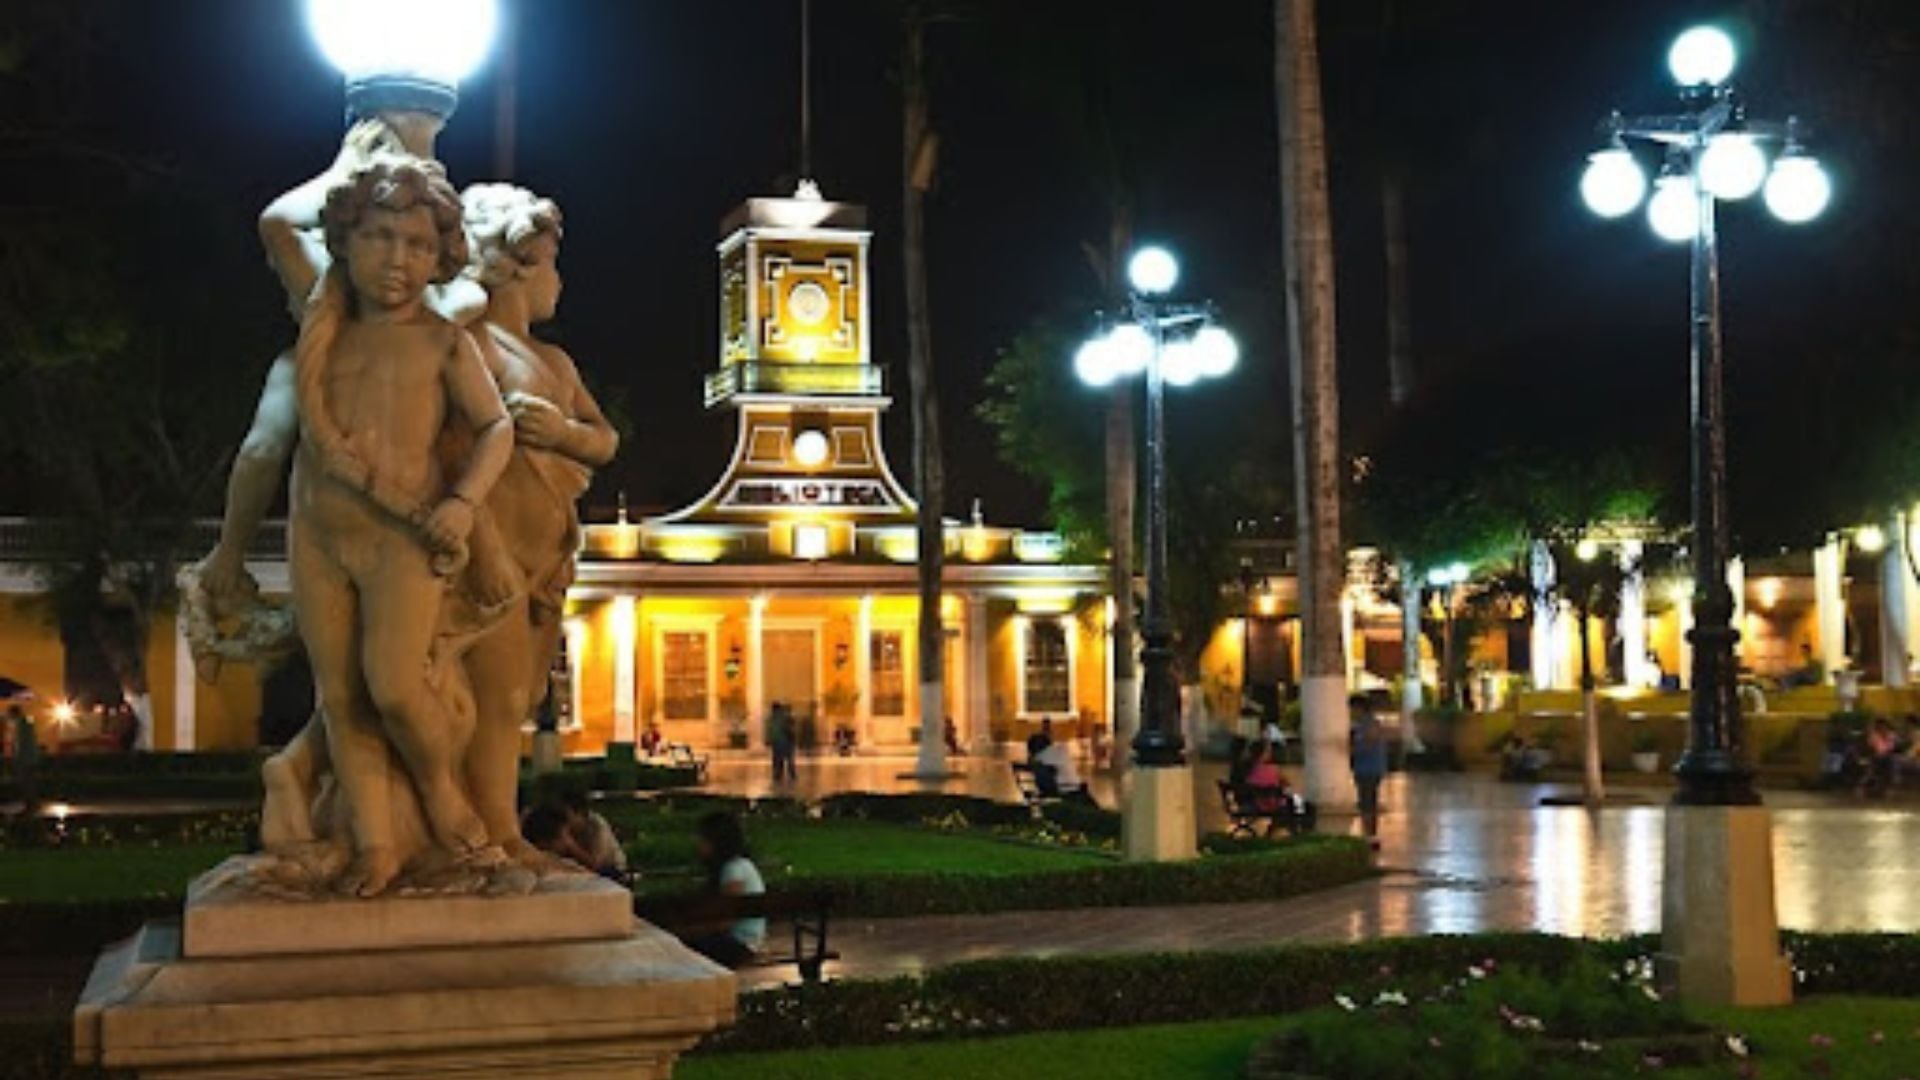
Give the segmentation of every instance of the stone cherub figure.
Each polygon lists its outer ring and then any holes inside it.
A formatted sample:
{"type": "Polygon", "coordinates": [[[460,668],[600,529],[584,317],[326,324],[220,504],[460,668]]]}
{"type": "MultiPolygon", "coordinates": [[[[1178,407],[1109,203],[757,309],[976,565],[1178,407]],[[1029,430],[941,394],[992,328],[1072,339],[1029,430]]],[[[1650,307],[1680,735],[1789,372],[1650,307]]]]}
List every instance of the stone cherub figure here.
{"type": "Polygon", "coordinates": [[[378,157],[328,193],[322,217],[331,263],[304,314],[295,363],[301,437],[292,477],[289,564],[296,620],[314,675],[327,752],[341,796],[331,833],[351,836],[354,859],[342,885],[365,896],[380,893],[417,855],[423,839],[396,825],[414,798],[431,839],[456,857],[487,847],[488,832],[454,771],[469,737],[432,661],[448,574],[459,570],[474,517],[511,455],[513,427],[472,337],[425,306],[426,286],[453,277],[467,261],[460,201],[437,165],[408,157],[378,157]],[[438,451],[444,426],[471,431],[469,451],[455,469],[444,469],[438,451]],[[407,782],[395,783],[394,754],[407,782]]]}
{"type": "Polygon", "coordinates": [[[507,555],[511,569],[527,586],[507,613],[472,641],[465,665],[477,712],[475,732],[467,757],[467,775],[491,839],[522,856],[532,855],[520,836],[515,804],[521,726],[545,691],[561,633],[564,596],[573,579],[579,531],[575,502],[587,487],[591,468],[612,460],[619,440],[564,350],[533,337],[532,327],[555,316],[562,285],[557,265],[562,217],[555,203],[511,184],[469,186],[463,197],[472,257],[467,274],[486,290],[488,301],[483,322],[475,331],[514,424],[515,450],[482,511],[473,536],[473,582],[460,591],[461,602],[485,601],[503,591],[484,579],[497,564],[496,546],[507,555]]]}

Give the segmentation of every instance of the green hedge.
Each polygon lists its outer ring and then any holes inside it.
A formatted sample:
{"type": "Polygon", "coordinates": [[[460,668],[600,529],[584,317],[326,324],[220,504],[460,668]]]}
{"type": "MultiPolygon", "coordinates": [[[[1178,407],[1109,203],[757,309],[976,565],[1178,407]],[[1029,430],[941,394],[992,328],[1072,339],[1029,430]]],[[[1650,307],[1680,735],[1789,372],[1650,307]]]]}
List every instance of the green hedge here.
{"type": "MultiPolygon", "coordinates": [[[[891,795],[863,793],[847,793],[827,797],[818,804],[823,818],[853,818],[905,824],[947,820],[957,815],[971,825],[993,828],[1020,828],[1034,824],[1033,814],[1024,804],[998,802],[978,796],[930,794],[891,795]]],[[[1074,803],[1060,802],[1044,805],[1041,819],[1065,830],[1095,839],[1118,839],[1121,831],[1121,815],[1114,811],[1074,803]]]]}
{"type": "MultiPolygon", "coordinates": [[[[940,967],[922,976],[780,988],[742,996],[737,1024],[702,1043],[701,1052],[796,1049],[1042,1031],[1103,1028],[1281,1014],[1323,1007],[1337,994],[1363,986],[1406,986],[1459,978],[1469,965],[1488,963],[1550,972],[1564,970],[1583,954],[1611,967],[1650,954],[1657,944],[1651,936],[1602,942],[1530,933],[1383,939],[1352,944],[1284,946],[1241,952],[996,959],[940,967]]],[[[1782,941],[1793,955],[1798,993],[1920,996],[1920,935],[1785,935],[1782,941]]]]}

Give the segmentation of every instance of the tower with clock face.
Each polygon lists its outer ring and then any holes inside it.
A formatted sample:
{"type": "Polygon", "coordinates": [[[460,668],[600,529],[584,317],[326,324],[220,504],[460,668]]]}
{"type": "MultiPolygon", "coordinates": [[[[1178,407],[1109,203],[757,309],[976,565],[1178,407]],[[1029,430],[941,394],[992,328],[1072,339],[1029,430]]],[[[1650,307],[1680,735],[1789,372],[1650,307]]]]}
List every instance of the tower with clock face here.
{"type": "Polygon", "coordinates": [[[695,505],[645,524],[644,548],[673,560],[717,561],[744,558],[897,558],[911,547],[915,506],[888,467],[880,436],[880,417],[889,405],[884,369],[873,362],[870,333],[869,232],[864,207],[825,200],[809,184],[791,198],[751,198],[723,220],[718,248],[719,286],[718,366],[704,381],[707,408],[737,413],[738,435],[734,456],[720,482],[695,505]]]}

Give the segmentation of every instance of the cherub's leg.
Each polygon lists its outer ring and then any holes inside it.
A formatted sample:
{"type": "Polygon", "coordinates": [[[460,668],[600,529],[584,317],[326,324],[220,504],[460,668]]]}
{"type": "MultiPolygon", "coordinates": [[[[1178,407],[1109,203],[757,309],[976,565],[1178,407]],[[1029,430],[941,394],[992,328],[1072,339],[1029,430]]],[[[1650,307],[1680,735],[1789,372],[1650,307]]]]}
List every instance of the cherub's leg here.
{"type": "Polygon", "coordinates": [[[473,795],[473,805],[485,823],[491,841],[518,854],[523,847],[516,810],[520,730],[531,708],[531,689],[526,679],[525,659],[530,648],[524,598],[502,617],[499,624],[475,642],[464,663],[474,694],[476,713],[475,733],[465,755],[465,774],[473,795]]]}
{"type": "Polygon", "coordinates": [[[341,567],[307,538],[296,531],[290,556],[290,572],[294,601],[300,613],[300,629],[314,676],[317,710],[324,718],[327,751],[348,806],[355,860],[342,886],[365,897],[383,892],[401,867],[391,831],[391,810],[384,772],[386,750],[377,719],[367,709],[360,668],[362,611],[354,587],[341,567]]]}
{"type": "Polygon", "coordinates": [[[317,706],[308,721],[286,747],[262,764],[262,777],[265,796],[261,820],[261,843],[270,852],[317,839],[311,815],[321,773],[327,768],[323,712],[317,706]]]}
{"type": "Polygon", "coordinates": [[[361,659],[371,700],[384,731],[405,764],[419,794],[429,825],[440,843],[456,851],[478,850],[487,844],[487,829],[455,781],[452,763],[458,759],[446,706],[426,682],[428,660],[444,592],[443,582],[429,568],[425,551],[410,541],[386,544],[376,565],[366,575],[359,594],[364,611],[361,659]]]}
{"type": "Polygon", "coordinates": [[[228,482],[220,539],[203,564],[203,585],[223,610],[228,609],[242,590],[245,554],[276,495],[297,437],[294,366],[290,350],[277,357],[271,366],[250,429],[235,457],[228,482]]]}

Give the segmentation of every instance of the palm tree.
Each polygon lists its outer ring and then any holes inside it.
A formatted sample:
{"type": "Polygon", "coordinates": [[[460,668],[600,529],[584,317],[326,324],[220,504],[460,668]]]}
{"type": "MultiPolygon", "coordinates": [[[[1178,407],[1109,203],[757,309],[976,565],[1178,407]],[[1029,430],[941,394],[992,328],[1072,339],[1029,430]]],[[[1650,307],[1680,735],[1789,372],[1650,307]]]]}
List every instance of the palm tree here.
{"type": "Polygon", "coordinates": [[[944,668],[945,634],[942,616],[944,545],[944,483],[937,390],[934,380],[925,242],[925,200],[937,166],[938,135],[931,129],[924,35],[930,16],[923,4],[908,4],[902,13],[903,195],[903,245],[908,331],[908,362],[914,435],[912,460],[917,498],[918,645],[920,736],[916,774],[935,777],[946,771],[944,732],[944,668]]]}
{"type": "Polygon", "coordinates": [[[1340,472],[1332,233],[1314,0],[1275,0],[1275,84],[1279,130],[1282,221],[1286,234],[1285,269],[1299,526],[1299,571],[1303,662],[1302,731],[1308,797],[1329,810],[1354,806],[1355,795],[1346,756],[1346,666],[1339,605],[1346,580],[1346,563],[1340,533],[1340,472]]]}

